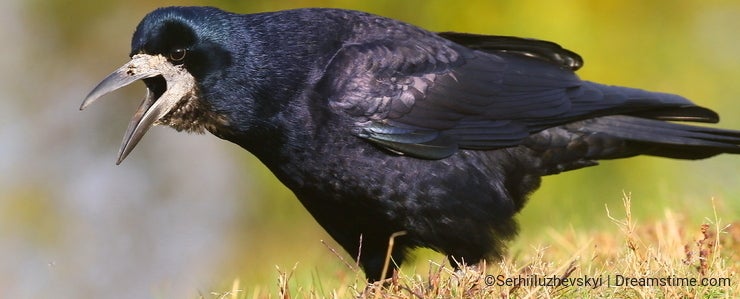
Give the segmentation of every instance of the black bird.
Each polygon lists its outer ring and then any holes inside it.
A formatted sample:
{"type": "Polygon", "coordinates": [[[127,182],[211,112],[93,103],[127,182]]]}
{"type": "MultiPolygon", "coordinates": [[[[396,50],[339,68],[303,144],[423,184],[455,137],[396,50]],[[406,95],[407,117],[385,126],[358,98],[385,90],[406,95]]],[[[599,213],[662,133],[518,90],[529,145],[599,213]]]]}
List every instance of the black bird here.
{"type": "Polygon", "coordinates": [[[435,33],[395,20],[357,11],[330,9],[303,9],[243,15],[206,7],[170,7],[155,10],[144,17],[133,35],[130,61],[102,81],[84,100],[82,109],[105,94],[141,79],[147,87],[147,95],[128,126],[118,157],[119,164],[153,124],[167,125],[179,131],[208,132],[239,145],[256,156],[291,190],[318,222],[351,256],[357,257],[370,280],[380,280],[390,235],[403,230],[406,234],[396,238],[391,257],[400,265],[409,248],[428,247],[469,263],[503,255],[506,243],[518,232],[513,217],[540,183],[539,177],[595,165],[598,160],[650,155],[681,159],[701,159],[724,153],[740,153],[740,132],[681,124],[672,121],[718,123],[718,114],[675,95],[600,84],[581,80],[573,73],[584,64],[578,55],[551,42],[524,38],[456,33],[435,33]]]}

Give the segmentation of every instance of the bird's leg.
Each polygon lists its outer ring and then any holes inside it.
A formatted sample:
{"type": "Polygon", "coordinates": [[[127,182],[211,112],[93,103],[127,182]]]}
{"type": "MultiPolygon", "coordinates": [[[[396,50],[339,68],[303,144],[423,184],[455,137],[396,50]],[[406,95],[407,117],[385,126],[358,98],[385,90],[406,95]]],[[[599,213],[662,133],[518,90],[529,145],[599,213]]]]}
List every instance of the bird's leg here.
{"type": "Polygon", "coordinates": [[[397,265],[402,264],[405,255],[402,250],[395,250],[391,253],[389,262],[387,268],[385,266],[386,255],[375,254],[378,250],[363,250],[363,254],[361,257],[359,262],[363,269],[369,282],[379,281],[392,276],[393,272],[397,270],[397,265]],[[385,277],[383,277],[383,273],[385,268],[385,277]]]}
{"type": "Polygon", "coordinates": [[[392,234],[386,238],[384,242],[368,242],[362,245],[361,254],[358,261],[361,265],[366,274],[367,279],[372,282],[382,280],[386,278],[391,277],[405,258],[407,245],[399,238],[406,234],[404,230],[392,234]]]}

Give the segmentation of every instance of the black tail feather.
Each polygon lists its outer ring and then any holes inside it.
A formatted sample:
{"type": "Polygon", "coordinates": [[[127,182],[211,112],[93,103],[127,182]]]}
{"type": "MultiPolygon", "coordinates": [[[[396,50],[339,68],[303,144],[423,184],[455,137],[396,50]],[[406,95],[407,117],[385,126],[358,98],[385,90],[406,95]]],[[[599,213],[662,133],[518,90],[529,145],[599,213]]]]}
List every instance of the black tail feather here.
{"type": "Polygon", "coordinates": [[[729,130],[696,126],[631,116],[616,115],[596,118],[584,122],[583,130],[601,133],[627,141],[627,146],[626,150],[631,154],[641,154],[680,159],[701,159],[711,157],[723,153],[740,154],[740,131],[729,130]]]}

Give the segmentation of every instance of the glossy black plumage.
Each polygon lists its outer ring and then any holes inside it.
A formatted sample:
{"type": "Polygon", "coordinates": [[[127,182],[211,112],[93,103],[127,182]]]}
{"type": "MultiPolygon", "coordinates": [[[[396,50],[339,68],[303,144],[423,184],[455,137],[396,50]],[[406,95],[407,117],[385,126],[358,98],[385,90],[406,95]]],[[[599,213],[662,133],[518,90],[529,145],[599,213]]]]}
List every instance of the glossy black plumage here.
{"type": "Polygon", "coordinates": [[[392,258],[400,265],[407,248],[428,247],[469,263],[504,254],[505,243],[518,232],[512,217],[522,208],[528,195],[539,186],[541,176],[598,164],[597,160],[629,157],[642,154],[684,159],[700,159],[723,153],[740,153],[740,132],[675,123],[670,121],[718,122],[718,115],[679,96],[583,81],[573,73],[584,64],[578,55],[551,42],[522,38],[452,33],[432,33],[405,23],[360,12],[329,9],[306,9],[247,15],[230,14],[214,8],[178,7],[158,9],[145,17],[133,35],[131,56],[138,59],[163,56],[167,61],[159,76],[149,70],[150,62],[129,63],[103,81],[83,103],[83,107],[109,91],[142,78],[150,91],[126,134],[118,162],[133,148],[151,123],[138,130],[148,111],[162,115],[156,122],[181,130],[199,132],[207,130],[252,152],[282,181],[338,243],[360,262],[370,279],[380,279],[389,235],[402,230],[407,234],[396,239],[392,258]],[[193,89],[178,91],[175,78],[183,68],[187,73],[182,82],[193,82],[193,89]]]}

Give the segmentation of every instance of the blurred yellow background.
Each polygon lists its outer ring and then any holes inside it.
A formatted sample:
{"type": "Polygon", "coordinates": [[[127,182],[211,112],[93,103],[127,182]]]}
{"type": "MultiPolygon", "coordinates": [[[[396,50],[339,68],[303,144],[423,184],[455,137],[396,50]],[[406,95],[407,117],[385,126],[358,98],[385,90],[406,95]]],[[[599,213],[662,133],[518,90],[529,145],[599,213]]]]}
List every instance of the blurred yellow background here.
{"type": "MultiPolygon", "coordinates": [[[[362,10],[401,20],[432,30],[520,36],[551,40],[584,56],[585,64],[579,75],[586,80],[680,94],[721,113],[721,127],[740,129],[740,37],[740,3],[733,1],[440,1],[129,1],[124,2],[9,0],[0,4],[0,39],[4,42],[0,63],[0,287],[0,298],[193,298],[240,278],[244,287],[275,285],[275,265],[289,269],[298,261],[298,280],[336,280],[350,274],[320,240],[339,250],[293,196],[252,155],[211,135],[185,135],[166,128],[152,129],[122,165],[113,165],[121,136],[145,89],[136,83],[82,113],[77,110],[86,93],[107,74],[127,61],[131,34],[142,17],[156,7],[171,5],[210,5],[237,12],[246,13],[305,7],[333,7],[362,10]]],[[[717,198],[720,213],[736,221],[740,211],[740,156],[721,156],[698,163],[646,157],[604,162],[600,166],[546,178],[521,215],[522,233],[512,245],[512,251],[544,243],[548,230],[591,229],[611,226],[603,205],[619,208],[623,191],[633,193],[632,208],[639,220],[661,216],[665,208],[701,216],[711,216],[710,198],[717,198]]],[[[425,251],[415,259],[422,265],[427,258],[441,259],[425,251]]]]}

